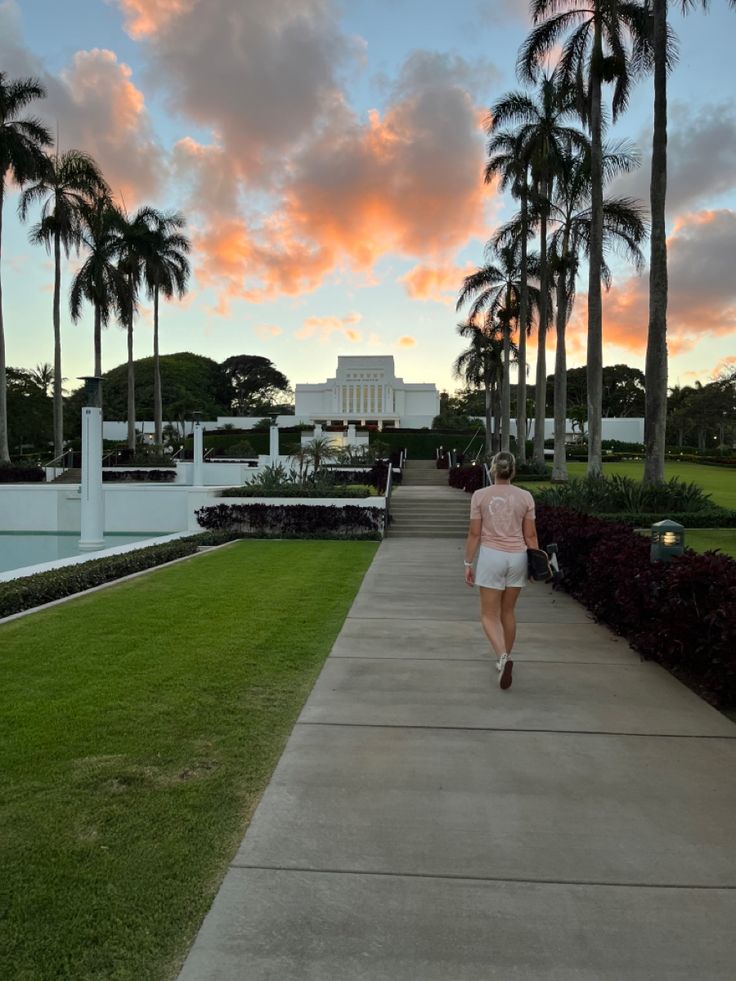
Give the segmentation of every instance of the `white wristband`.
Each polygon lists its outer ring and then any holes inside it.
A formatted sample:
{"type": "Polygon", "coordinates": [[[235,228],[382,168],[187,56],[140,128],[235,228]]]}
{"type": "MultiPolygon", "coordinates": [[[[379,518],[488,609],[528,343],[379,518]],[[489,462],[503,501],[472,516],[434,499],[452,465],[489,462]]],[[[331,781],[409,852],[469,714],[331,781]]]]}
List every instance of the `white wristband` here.
{"type": "Polygon", "coordinates": [[[470,562],[464,561],[464,566],[467,568],[472,568],[473,564],[474,563],[470,562]]]}

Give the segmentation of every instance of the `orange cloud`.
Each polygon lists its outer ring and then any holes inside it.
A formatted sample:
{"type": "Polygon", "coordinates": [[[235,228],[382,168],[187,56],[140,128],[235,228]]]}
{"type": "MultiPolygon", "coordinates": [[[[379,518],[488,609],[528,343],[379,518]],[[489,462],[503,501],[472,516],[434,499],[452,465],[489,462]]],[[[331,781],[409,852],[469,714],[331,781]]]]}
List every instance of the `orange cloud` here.
{"type": "Polygon", "coordinates": [[[101,167],[114,192],[123,196],[128,207],[155,192],[166,169],[161,149],[154,139],[142,92],[133,84],[131,67],[118,61],[114,52],[103,49],[76,52],[70,66],[61,73],[62,91],[55,85],[49,93],[60,125],[60,142],[62,147],[79,146],[91,153],[101,167]]]}
{"type": "Polygon", "coordinates": [[[125,17],[125,28],[129,35],[135,39],[140,39],[156,33],[174,17],[191,9],[193,5],[192,0],[118,0],[121,9],[125,17]]]}
{"type": "Polygon", "coordinates": [[[450,305],[458,284],[448,258],[473,237],[486,236],[489,192],[482,182],[483,142],[477,127],[477,109],[467,89],[458,79],[456,66],[426,55],[411,57],[393,101],[383,113],[372,111],[365,122],[359,119],[341,98],[333,97],[324,124],[300,144],[286,165],[270,215],[244,215],[240,212],[244,170],[226,140],[206,147],[189,138],[179,141],[174,150],[174,169],[192,183],[191,207],[199,212],[201,227],[197,236],[196,270],[198,279],[220,290],[230,299],[238,297],[255,302],[283,294],[295,295],[317,289],[329,274],[346,267],[362,273],[369,282],[376,261],[389,253],[427,260],[426,271],[420,266],[405,279],[408,290],[450,305]]]}
{"type": "Polygon", "coordinates": [[[402,348],[411,348],[416,346],[417,342],[412,336],[404,335],[398,339],[397,343],[397,347],[402,348]]]}
{"type": "Polygon", "coordinates": [[[341,333],[349,342],[356,343],[362,339],[362,334],[351,326],[362,321],[362,315],[354,312],[340,318],[332,316],[324,317],[310,317],[305,319],[301,328],[293,334],[298,340],[306,340],[317,336],[321,344],[325,343],[336,333],[341,333]]]}
{"type": "Polygon", "coordinates": [[[454,306],[463,278],[468,275],[475,269],[470,263],[462,268],[452,264],[430,267],[431,266],[418,265],[414,267],[399,280],[404,283],[407,293],[412,299],[423,300],[430,300],[450,306],[454,306]]]}
{"type": "Polygon", "coordinates": [[[283,328],[273,325],[262,324],[255,327],[255,333],[264,340],[281,335],[283,332],[283,328]]]}
{"type": "MultiPolygon", "coordinates": [[[[736,212],[724,209],[678,216],[668,241],[669,290],[668,303],[668,348],[671,355],[678,355],[694,348],[703,336],[725,336],[736,333],[736,283],[733,278],[731,257],[736,249],[736,212]]],[[[646,350],[649,312],[648,275],[630,277],[615,285],[603,298],[604,344],[617,346],[642,356],[646,350]]],[[[584,336],[586,328],[586,295],[579,295],[569,331],[571,338],[584,336]]]]}

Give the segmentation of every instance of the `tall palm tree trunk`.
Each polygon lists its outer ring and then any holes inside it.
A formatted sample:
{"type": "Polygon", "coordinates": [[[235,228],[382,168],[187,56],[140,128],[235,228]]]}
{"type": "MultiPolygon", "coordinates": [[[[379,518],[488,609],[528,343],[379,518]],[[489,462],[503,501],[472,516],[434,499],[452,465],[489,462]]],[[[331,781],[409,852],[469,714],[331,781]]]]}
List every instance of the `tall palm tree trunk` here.
{"type": "Polygon", "coordinates": [[[63,410],[62,387],[61,335],[60,320],[61,272],[61,257],[60,234],[57,228],[54,238],[54,282],[53,305],[54,359],[53,400],[54,457],[58,458],[63,452],[63,410]]]}
{"type": "MultiPolygon", "coordinates": [[[[94,373],[97,378],[101,378],[102,374],[101,328],[102,326],[102,317],[99,302],[96,301],[94,307],[94,373]]],[[[102,407],[101,383],[97,386],[99,394],[98,407],[102,407]]]]}
{"type": "Polygon", "coordinates": [[[508,322],[504,325],[503,346],[503,373],[501,397],[501,450],[508,452],[510,448],[510,343],[511,321],[510,313],[511,309],[511,286],[510,282],[507,286],[506,303],[508,322]]]}
{"type": "MultiPolygon", "coordinates": [[[[10,462],[8,439],[7,414],[7,389],[6,366],[4,332],[2,282],[0,277],[0,462],[10,462]]],[[[4,197],[4,174],[0,174],[0,270],[2,257],[2,224],[4,197]]]]}
{"type": "Polygon", "coordinates": [[[133,328],[133,316],[131,311],[127,318],[127,445],[129,450],[134,451],[136,446],[135,392],[134,357],[133,328]]]}
{"type": "Polygon", "coordinates": [[[558,277],[556,299],[556,340],[554,390],[554,455],[552,475],[552,482],[567,482],[568,478],[566,463],[565,433],[567,404],[566,353],[566,343],[565,339],[567,316],[567,299],[565,262],[568,247],[567,234],[565,234],[562,249],[563,264],[558,277]]]}
{"type": "Polygon", "coordinates": [[[485,454],[488,459],[493,455],[493,406],[491,386],[489,382],[485,382],[485,424],[486,428],[485,439],[485,454]]]}
{"type": "Polygon", "coordinates": [[[527,396],[526,371],[528,300],[527,251],[527,200],[526,193],[522,193],[520,204],[521,215],[520,274],[519,319],[518,367],[517,378],[517,424],[516,457],[518,463],[526,464],[526,400],[527,396]]]}
{"type": "Polygon", "coordinates": [[[645,461],[643,481],[646,485],[664,481],[664,467],[667,397],[667,319],[668,281],[665,215],[667,171],[667,86],[666,78],[667,0],[653,0],[654,85],[654,117],[650,193],[652,227],[650,267],[648,336],[645,369],[645,461]]]}
{"type": "Polygon", "coordinates": [[[601,281],[603,214],[602,145],[601,91],[602,45],[600,16],[596,16],[590,78],[591,178],[591,223],[589,257],[587,359],[588,443],[588,475],[599,475],[602,471],[602,314],[601,281]]]}
{"type": "Polygon", "coordinates": [[[535,418],[533,460],[537,465],[543,465],[545,460],[544,451],[546,411],[546,336],[548,312],[547,296],[548,292],[547,235],[547,217],[546,206],[547,182],[543,181],[541,187],[542,208],[540,228],[540,289],[537,356],[535,388],[535,418]]]}
{"type": "Polygon", "coordinates": [[[160,446],[162,442],[162,399],[160,369],[159,344],[159,289],[157,285],[154,290],[154,412],[155,443],[160,446]]]}

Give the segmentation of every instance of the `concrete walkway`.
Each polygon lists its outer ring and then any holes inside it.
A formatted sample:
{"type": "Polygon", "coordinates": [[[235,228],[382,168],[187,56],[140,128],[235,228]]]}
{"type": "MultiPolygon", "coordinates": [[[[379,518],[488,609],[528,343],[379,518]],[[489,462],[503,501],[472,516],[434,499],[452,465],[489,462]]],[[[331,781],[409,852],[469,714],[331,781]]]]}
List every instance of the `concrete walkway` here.
{"type": "Polygon", "coordinates": [[[529,586],[521,596],[513,688],[501,693],[477,619],[478,594],[462,583],[462,541],[384,540],[182,971],[181,981],[636,981],[732,981],[736,975],[736,727],[658,667],[640,659],[568,597],[541,585],[529,586]]]}

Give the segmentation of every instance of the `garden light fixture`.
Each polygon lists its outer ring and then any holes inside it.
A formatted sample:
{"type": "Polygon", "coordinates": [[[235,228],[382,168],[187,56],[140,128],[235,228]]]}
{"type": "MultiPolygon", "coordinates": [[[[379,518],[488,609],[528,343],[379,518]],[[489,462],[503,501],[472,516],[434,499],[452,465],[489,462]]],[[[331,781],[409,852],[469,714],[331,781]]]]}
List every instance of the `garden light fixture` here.
{"type": "Polygon", "coordinates": [[[652,562],[659,561],[670,561],[672,557],[682,555],[684,551],[684,527],[680,524],[669,519],[665,519],[652,525],[651,532],[651,540],[650,557],[652,562]]]}

